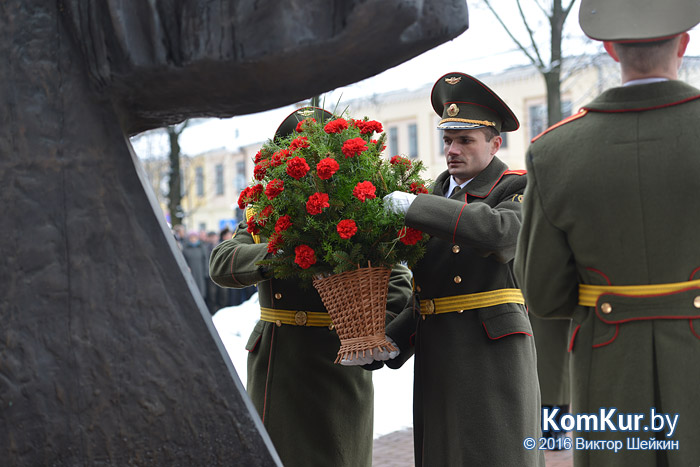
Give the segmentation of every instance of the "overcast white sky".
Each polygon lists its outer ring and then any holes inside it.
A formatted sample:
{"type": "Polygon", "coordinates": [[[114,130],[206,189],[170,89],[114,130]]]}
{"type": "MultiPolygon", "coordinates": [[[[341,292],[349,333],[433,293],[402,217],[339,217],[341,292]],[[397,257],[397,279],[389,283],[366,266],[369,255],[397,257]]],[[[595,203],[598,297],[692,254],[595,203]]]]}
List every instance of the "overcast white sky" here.
{"type": "MultiPolygon", "coordinates": [[[[507,35],[491,13],[477,0],[469,0],[470,28],[456,38],[378,75],[323,95],[326,102],[342,102],[358,97],[404,89],[414,89],[431,84],[439,77],[446,73],[457,71],[475,75],[502,70],[515,65],[528,64],[528,60],[507,35]]],[[[225,119],[205,119],[185,130],[179,140],[184,154],[194,155],[210,150],[224,147],[233,150],[245,145],[264,141],[272,136],[279,124],[295,107],[291,105],[269,111],[225,119]]],[[[566,21],[563,56],[603,52],[601,44],[585,38],[578,25],[578,1],[566,21]]],[[[150,136],[131,139],[135,149],[140,156],[165,154],[167,141],[164,137],[150,136]]],[[[535,26],[538,43],[545,44],[544,51],[548,50],[549,27],[544,16],[531,0],[524,0],[524,4],[531,5],[527,12],[530,24],[535,26]]],[[[498,0],[493,2],[504,13],[506,22],[520,39],[526,36],[518,16],[514,0],[498,0]]],[[[687,55],[700,56],[700,28],[690,31],[691,40],[687,55]]]]}

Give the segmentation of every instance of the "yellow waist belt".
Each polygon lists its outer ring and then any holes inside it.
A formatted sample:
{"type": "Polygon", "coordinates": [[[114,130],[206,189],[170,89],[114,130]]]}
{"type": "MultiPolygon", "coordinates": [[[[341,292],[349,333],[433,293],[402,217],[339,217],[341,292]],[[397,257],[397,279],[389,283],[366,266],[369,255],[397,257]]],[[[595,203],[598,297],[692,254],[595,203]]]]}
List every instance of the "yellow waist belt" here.
{"type": "Polygon", "coordinates": [[[617,286],[579,284],[579,305],[591,307],[595,307],[600,296],[604,294],[614,294],[641,297],[645,296],[660,295],[672,293],[695,287],[700,287],[700,280],[660,284],[617,286]]]}
{"type": "Polygon", "coordinates": [[[279,326],[283,324],[302,326],[309,326],[328,327],[333,325],[329,314],[324,312],[301,311],[276,309],[261,307],[261,320],[275,323],[279,326]]]}
{"type": "Polygon", "coordinates": [[[491,291],[425,300],[420,300],[421,315],[436,314],[454,312],[458,312],[509,303],[524,304],[524,299],[520,289],[499,289],[491,291]]]}

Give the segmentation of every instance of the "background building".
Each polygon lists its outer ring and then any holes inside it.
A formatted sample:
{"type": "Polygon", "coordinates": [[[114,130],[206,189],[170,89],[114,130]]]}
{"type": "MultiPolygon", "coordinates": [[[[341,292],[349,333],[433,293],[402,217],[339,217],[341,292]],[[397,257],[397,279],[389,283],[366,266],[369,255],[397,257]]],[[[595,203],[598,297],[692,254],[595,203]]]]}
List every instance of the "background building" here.
{"type": "MultiPolygon", "coordinates": [[[[182,158],[183,197],[182,206],[183,223],[188,230],[219,231],[226,226],[231,227],[244,216],[237,206],[238,195],[252,179],[254,155],[265,141],[260,141],[232,150],[218,149],[182,158]]],[[[382,123],[387,136],[385,156],[390,157],[398,154],[413,159],[421,159],[427,168],[424,177],[434,180],[445,168],[441,136],[436,129],[439,118],[432,109],[429,98],[433,82],[420,87],[370,95],[325,107],[332,111],[335,106],[339,112],[347,108],[349,115],[355,118],[367,117],[382,123]]],[[[533,66],[518,66],[496,73],[475,75],[491,88],[508,104],[519,119],[521,126],[517,131],[504,134],[504,144],[497,155],[513,169],[525,168],[524,156],[531,139],[547,128],[546,92],[543,77],[533,66]]],[[[561,87],[564,116],[570,115],[603,91],[619,84],[619,66],[605,54],[566,59],[561,87]]],[[[150,157],[142,159],[151,184],[163,207],[165,215],[169,219],[166,206],[168,168],[167,159],[150,157]]],[[[694,86],[700,87],[700,57],[686,57],[679,77],[694,86]]],[[[281,121],[269,122],[269,129],[266,134],[272,135],[281,121]]]]}

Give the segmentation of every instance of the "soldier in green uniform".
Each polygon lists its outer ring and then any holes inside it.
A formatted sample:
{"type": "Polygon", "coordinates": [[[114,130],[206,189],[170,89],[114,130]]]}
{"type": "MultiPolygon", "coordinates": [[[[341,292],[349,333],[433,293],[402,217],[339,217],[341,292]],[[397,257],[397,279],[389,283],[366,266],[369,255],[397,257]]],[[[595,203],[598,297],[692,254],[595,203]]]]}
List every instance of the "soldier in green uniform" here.
{"type": "MultiPolygon", "coordinates": [[[[247,390],[285,466],[354,467],[371,466],[373,437],[373,388],[371,374],[358,366],[348,367],[334,363],[340,343],[329,316],[314,287],[301,288],[297,281],[275,279],[257,263],[268,255],[265,239],[256,238],[246,231],[247,224],[241,222],[232,239],[222,242],[213,250],[210,260],[210,277],[221,287],[240,288],[257,283],[262,314],[248,341],[247,390]]],[[[410,273],[406,268],[396,268],[391,275],[387,308],[395,314],[402,310],[411,294],[410,273]]],[[[310,116],[309,109],[316,120],[326,120],[332,117],[330,113],[317,108],[302,108],[294,112],[282,122],[275,136],[283,137],[294,131],[298,122],[310,116]]]]}
{"type": "Polygon", "coordinates": [[[700,21],[700,3],[696,0],[643,1],[633,0],[582,0],[579,17],[582,30],[593,39],[602,40],[608,53],[621,65],[622,86],[605,91],[574,116],[548,130],[533,141],[527,153],[528,184],[524,200],[524,218],[515,261],[515,271],[531,312],[542,317],[572,317],[571,341],[572,353],[572,414],[597,414],[614,408],[613,425],[604,424],[595,432],[582,425],[574,435],[589,442],[574,450],[574,466],[686,466],[700,463],[700,403],[697,397],[700,382],[700,246],[693,216],[700,211],[698,176],[700,172],[700,91],[678,80],[678,71],[690,37],[686,32],[700,21]],[[660,431],[652,418],[652,410],[670,417],[660,431]],[[618,441],[621,449],[616,452],[598,441],[618,441]],[[639,425],[628,425],[629,413],[642,415],[639,425]]]}
{"type": "Polygon", "coordinates": [[[470,75],[455,72],[442,76],[435,84],[431,93],[432,106],[441,119],[438,129],[442,130],[447,170],[438,176],[430,194],[411,195],[394,192],[384,199],[391,209],[405,212],[405,224],[430,234],[425,257],[413,268],[416,298],[420,305],[420,315],[408,308],[387,326],[387,333],[400,347],[400,355],[386,364],[396,369],[415,352],[414,399],[414,445],[416,466],[544,466],[544,455],[534,444],[524,448],[526,437],[534,443],[540,436],[539,418],[540,398],[537,378],[535,346],[522,295],[515,282],[512,265],[521,219],[521,204],[526,183],[524,171],[512,171],[495,155],[502,143],[501,132],[517,130],[519,123],[513,112],[492,90],[470,75]]]}

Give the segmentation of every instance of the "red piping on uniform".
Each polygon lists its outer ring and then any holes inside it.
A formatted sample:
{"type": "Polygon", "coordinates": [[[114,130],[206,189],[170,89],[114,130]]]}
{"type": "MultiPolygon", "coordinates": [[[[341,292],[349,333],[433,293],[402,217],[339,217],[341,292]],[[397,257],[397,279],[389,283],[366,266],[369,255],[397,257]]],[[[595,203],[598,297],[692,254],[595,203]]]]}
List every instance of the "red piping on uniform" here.
{"type": "Polygon", "coordinates": [[[268,359],[267,371],[266,373],[265,384],[264,399],[262,415],[262,421],[264,424],[266,415],[267,414],[266,409],[268,398],[268,390],[270,373],[270,369],[272,358],[272,351],[274,343],[275,331],[276,326],[272,325],[272,332],[270,344],[270,351],[268,359]]]}
{"type": "Polygon", "coordinates": [[[519,175],[525,175],[527,174],[527,170],[517,169],[519,170],[506,170],[504,173],[504,175],[508,175],[512,174],[519,175]]]}
{"type": "Polygon", "coordinates": [[[616,330],[614,336],[608,341],[600,344],[596,344],[591,347],[595,348],[605,346],[613,342],[617,337],[619,333],[619,324],[616,324],[616,330]]]}
{"type": "MultiPolygon", "coordinates": [[[[639,321],[661,319],[700,319],[700,314],[696,316],[690,316],[685,315],[679,316],[665,316],[667,315],[632,318],[621,320],[608,321],[601,316],[597,303],[595,313],[601,321],[607,324],[615,324],[639,321]]],[[[645,298],[670,296],[685,292],[692,290],[700,290],[700,287],[690,287],[679,291],[648,295],[633,295],[627,294],[605,293],[598,298],[598,303],[604,296],[639,298],[645,298]]]]}
{"type": "Polygon", "coordinates": [[[488,197],[492,191],[495,187],[500,181],[506,173],[507,172],[505,172],[500,175],[500,176],[495,182],[492,186],[487,194],[483,196],[476,195],[468,192],[467,193],[477,198],[483,198],[481,199],[488,197]]]}
{"type": "Polygon", "coordinates": [[[694,280],[694,277],[697,272],[700,271],[700,267],[697,268],[693,271],[692,272],[690,276],[689,280],[694,280]]]}
{"type": "Polygon", "coordinates": [[[503,335],[498,337],[491,337],[487,328],[485,324],[483,322],[482,324],[486,332],[489,339],[493,340],[497,340],[501,338],[516,334],[524,334],[528,336],[532,337],[532,334],[522,331],[517,331],[503,335]]]}
{"type": "Polygon", "coordinates": [[[689,326],[692,333],[699,339],[700,339],[700,335],[698,335],[694,329],[693,323],[693,319],[689,319],[689,326]]]}
{"type": "Polygon", "coordinates": [[[230,270],[231,278],[240,285],[244,285],[241,282],[236,279],[234,275],[233,270],[234,259],[240,246],[234,249],[230,262],[230,270]]]}
{"type": "Polygon", "coordinates": [[[533,143],[542,136],[547,133],[567,123],[582,117],[586,115],[587,111],[581,110],[575,114],[570,116],[551,126],[540,133],[531,139],[531,143],[533,143]]]}
{"type": "Polygon", "coordinates": [[[577,325],[577,326],[572,334],[568,348],[568,352],[571,353],[573,349],[575,339],[578,332],[580,328],[580,325],[577,325]]]}
{"type": "Polygon", "coordinates": [[[455,240],[457,228],[459,224],[459,221],[461,217],[462,213],[464,209],[467,205],[467,203],[465,202],[461,209],[457,220],[455,226],[452,239],[452,243],[456,243],[455,240]]]}
{"type": "Polygon", "coordinates": [[[607,275],[606,275],[602,272],[596,269],[591,267],[587,267],[586,270],[596,273],[600,275],[606,280],[607,284],[608,285],[612,285],[610,280],[607,275]]]}
{"type": "Polygon", "coordinates": [[[700,99],[700,95],[696,95],[676,102],[664,104],[657,106],[641,108],[627,109],[601,110],[600,109],[584,108],[582,109],[593,112],[606,113],[615,113],[638,112],[660,109],[682,104],[698,99],[700,99]]]}

